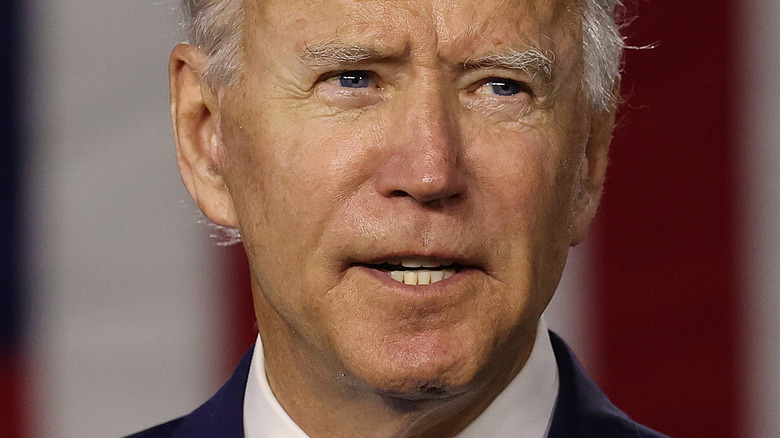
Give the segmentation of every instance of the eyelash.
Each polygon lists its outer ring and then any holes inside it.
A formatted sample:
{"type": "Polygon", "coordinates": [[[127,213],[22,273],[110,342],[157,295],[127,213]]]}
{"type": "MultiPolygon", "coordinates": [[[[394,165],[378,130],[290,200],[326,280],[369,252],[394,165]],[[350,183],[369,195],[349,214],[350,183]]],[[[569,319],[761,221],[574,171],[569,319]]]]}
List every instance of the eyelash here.
{"type": "MultiPolygon", "coordinates": [[[[370,87],[370,82],[375,82],[372,72],[364,70],[346,70],[329,74],[324,80],[338,80],[341,87],[359,89],[370,87]],[[358,78],[363,79],[369,82],[366,86],[358,87],[359,86],[351,87],[344,83],[350,78],[353,84],[357,85],[358,78]]],[[[510,96],[524,92],[534,97],[533,91],[528,84],[514,79],[501,77],[489,77],[479,82],[475,90],[490,84],[495,84],[494,87],[504,83],[504,90],[509,86],[517,87],[517,91],[513,94],[505,96],[510,96]]],[[[500,96],[501,94],[496,94],[500,96]]]]}
{"type": "Polygon", "coordinates": [[[372,83],[376,86],[375,76],[373,72],[365,70],[345,70],[343,71],[338,71],[326,74],[319,80],[324,81],[333,82],[334,85],[344,88],[358,90],[370,88],[372,83]],[[347,81],[350,76],[354,84],[355,78],[359,77],[369,82],[364,87],[350,87],[345,84],[345,78],[347,81]]]}
{"type": "Polygon", "coordinates": [[[523,93],[527,94],[533,99],[535,96],[532,89],[527,83],[521,81],[503,77],[489,77],[477,83],[475,91],[485,86],[492,84],[493,87],[500,86],[499,84],[505,84],[502,88],[506,88],[509,86],[516,87],[516,92],[510,95],[503,95],[496,93],[497,96],[502,96],[511,97],[523,93]]]}

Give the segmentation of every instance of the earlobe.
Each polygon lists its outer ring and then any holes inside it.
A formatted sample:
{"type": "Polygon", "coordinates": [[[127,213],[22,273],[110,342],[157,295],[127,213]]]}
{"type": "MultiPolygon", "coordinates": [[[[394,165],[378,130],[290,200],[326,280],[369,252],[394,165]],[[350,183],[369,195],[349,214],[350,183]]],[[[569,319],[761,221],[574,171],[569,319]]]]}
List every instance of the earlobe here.
{"type": "Polygon", "coordinates": [[[205,55],[197,48],[187,44],[179,44],[172,50],[169,66],[169,75],[171,95],[171,114],[176,150],[177,163],[184,185],[205,216],[218,225],[235,228],[238,224],[231,196],[219,171],[222,151],[219,128],[219,101],[210,88],[202,83],[200,72],[205,62],[205,55]]]}
{"type": "Polygon", "coordinates": [[[572,247],[583,241],[590,225],[597,211],[601,196],[606,173],[608,158],[608,152],[614,126],[615,110],[604,110],[592,118],[589,136],[586,146],[579,173],[578,190],[574,201],[570,243],[572,247]]]}

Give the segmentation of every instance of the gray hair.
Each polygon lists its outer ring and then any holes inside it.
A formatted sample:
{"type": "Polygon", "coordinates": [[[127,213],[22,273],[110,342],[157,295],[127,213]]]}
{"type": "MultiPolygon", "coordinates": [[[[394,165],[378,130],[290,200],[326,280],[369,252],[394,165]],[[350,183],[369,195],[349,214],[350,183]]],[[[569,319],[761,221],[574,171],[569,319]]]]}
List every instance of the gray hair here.
{"type": "MultiPolygon", "coordinates": [[[[243,64],[243,50],[242,39],[244,6],[242,0],[181,0],[184,13],[184,24],[191,43],[205,51],[209,58],[203,72],[205,83],[213,88],[233,86],[238,78],[237,72],[243,64]]],[[[595,110],[604,110],[614,107],[620,94],[617,85],[620,72],[622,53],[625,45],[616,16],[617,10],[621,5],[620,0],[581,0],[583,59],[583,83],[591,108],[595,110]]]]}
{"type": "Polygon", "coordinates": [[[243,65],[244,52],[243,47],[243,27],[244,9],[243,0],[181,0],[184,17],[183,25],[188,33],[190,43],[202,49],[207,55],[207,63],[202,72],[204,81],[212,88],[233,86],[239,77],[237,73],[243,65]]]}
{"type": "Polygon", "coordinates": [[[605,110],[611,108],[617,103],[619,96],[618,87],[623,50],[625,46],[625,41],[620,32],[620,26],[616,17],[621,6],[620,0],[585,0],[581,11],[582,15],[583,73],[583,83],[592,109],[599,110],[605,110]]]}

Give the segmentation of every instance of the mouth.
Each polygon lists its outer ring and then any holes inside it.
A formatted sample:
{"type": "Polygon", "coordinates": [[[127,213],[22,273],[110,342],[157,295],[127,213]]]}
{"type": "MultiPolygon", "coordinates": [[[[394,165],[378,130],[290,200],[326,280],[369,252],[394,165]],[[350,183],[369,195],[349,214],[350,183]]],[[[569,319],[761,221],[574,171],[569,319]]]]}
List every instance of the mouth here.
{"type": "Polygon", "coordinates": [[[364,264],[364,266],[377,270],[386,274],[393,280],[408,285],[429,285],[442,281],[451,277],[467,267],[452,261],[415,258],[402,258],[400,259],[390,259],[371,264],[364,264]]]}

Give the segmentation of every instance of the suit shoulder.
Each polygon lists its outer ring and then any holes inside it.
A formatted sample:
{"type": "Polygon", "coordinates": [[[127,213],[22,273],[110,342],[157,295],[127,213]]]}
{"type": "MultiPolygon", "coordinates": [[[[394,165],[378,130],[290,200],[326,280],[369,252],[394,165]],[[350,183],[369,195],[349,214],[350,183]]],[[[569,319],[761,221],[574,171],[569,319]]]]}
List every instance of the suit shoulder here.
{"type": "Polygon", "coordinates": [[[197,437],[210,438],[214,437],[227,438],[243,438],[243,399],[253,351],[254,345],[243,357],[229,380],[219,389],[215,395],[199,407],[187,415],[126,437],[127,438],[153,438],[182,437],[193,438],[197,437]]]}
{"type": "Polygon", "coordinates": [[[636,422],[613,404],[608,398],[587,375],[567,345],[555,333],[549,332],[559,370],[559,391],[549,435],[550,438],[595,437],[626,438],[669,438],[662,434],[636,422]]]}
{"type": "Polygon", "coordinates": [[[166,422],[145,430],[127,436],[124,438],[159,438],[172,437],[185,417],[181,417],[176,419],[166,422]]]}
{"type": "Polygon", "coordinates": [[[582,433],[584,434],[576,436],[601,436],[615,438],[669,438],[668,436],[639,423],[630,418],[621,411],[616,415],[614,414],[605,416],[599,419],[592,419],[590,424],[583,426],[582,433]]]}

